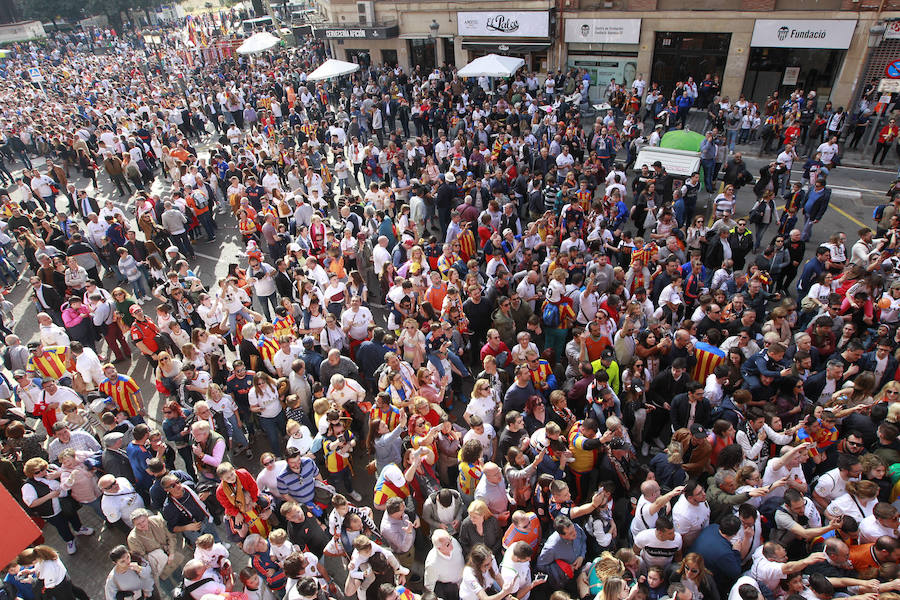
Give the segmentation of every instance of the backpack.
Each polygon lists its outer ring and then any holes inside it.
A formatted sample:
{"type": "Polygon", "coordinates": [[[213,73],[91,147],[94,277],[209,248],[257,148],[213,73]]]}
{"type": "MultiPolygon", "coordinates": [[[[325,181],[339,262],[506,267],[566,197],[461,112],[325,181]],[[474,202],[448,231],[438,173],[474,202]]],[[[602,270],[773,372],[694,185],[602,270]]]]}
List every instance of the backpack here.
{"type": "Polygon", "coordinates": [[[197,209],[201,210],[207,207],[209,202],[209,198],[204,194],[198,194],[192,196],[195,203],[197,209]]]}
{"type": "Polygon", "coordinates": [[[782,496],[777,496],[765,499],[758,508],[762,529],[763,539],[768,539],[770,534],[775,528],[775,514],[781,507],[784,501],[782,496]]]}
{"type": "Polygon", "coordinates": [[[873,220],[878,223],[882,220],[884,212],[888,205],[889,204],[880,204],[874,208],[872,215],[873,220]]]}
{"type": "Polygon", "coordinates": [[[542,322],[545,326],[553,328],[559,327],[560,321],[560,311],[558,306],[548,301],[545,304],[542,310],[542,322]]]}
{"type": "Polygon", "coordinates": [[[206,584],[214,580],[211,578],[203,578],[187,586],[184,586],[173,591],[173,596],[174,600],[193,600],[191,593],[206,584]]]}

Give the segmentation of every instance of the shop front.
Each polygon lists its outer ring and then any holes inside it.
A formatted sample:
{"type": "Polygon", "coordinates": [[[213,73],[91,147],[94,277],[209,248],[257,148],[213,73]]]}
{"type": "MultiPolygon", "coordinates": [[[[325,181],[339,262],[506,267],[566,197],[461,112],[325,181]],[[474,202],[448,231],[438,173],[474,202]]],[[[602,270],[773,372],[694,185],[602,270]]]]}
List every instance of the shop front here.
{"type": "Polygon", "coordinates": [[[470,11],[457,13],[457,32],[461,39],[461,48],[466,51],[467,62],[490,53],[521,57],[526,61],[526,69],[536,71],[547,71],[547,52],[551,45],[550,32],[550,11],[470,11]]]}
{"type": "Polygon", "coordinates": [[[857,20],[773,20],[755,20],[750,47],[749,58],[742,91],[747,98],[753,101],[762,102],[775,91],[783,98],[799,88],[806,92],[814,90],[819,98],[828,99],[831,95],[854,35],[857,20]]]}
{"type": "Polygon", "coordinates": [[[335,57],[340,59],[358,63],[364,66],[382,63],[395,66],[398,62],[397,43],[399,35],[399,28],[397,24],[368,26],[334,26],[326,24],[315,26],[314,34],[316,38],[327,40],[332,46],[335,57]]]}
{"type": "Polygon", "coordinates": [[[567,66],[571,68],[585,69],[591,76],[590,101],[595,103],[602,101],[601,94],[611,80],[628,85],[636,78],[641,26],[641,19],[565,19],[565,38],[567,53],[567,66]]]}

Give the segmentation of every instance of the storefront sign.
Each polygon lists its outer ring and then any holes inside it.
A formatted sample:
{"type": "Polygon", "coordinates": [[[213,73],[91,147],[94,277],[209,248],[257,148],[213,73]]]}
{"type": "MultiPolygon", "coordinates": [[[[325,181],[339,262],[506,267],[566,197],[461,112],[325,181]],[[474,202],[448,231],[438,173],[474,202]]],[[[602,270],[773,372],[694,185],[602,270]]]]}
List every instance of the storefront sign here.
{"type": "Polygon", "coordinates": [[[457,12],[458,34],[462,36],[477,37],[526,37],[545,38],[549,37],[549,11],[493,11],[491,12],[457,12]]]}
{"type": "Polygon", "coordinates": [[[613,43],[638,44],[640,40],[641,19],[565,19],[565,42],[570,43],[613,43]]]}
{"type": "Polygon", "coordinates": [[[845,49],[849,48],[857,22],[856,20],[790,20],[774,19],[772,20],[756,20],[751,41],[751,47],[809,48],[828,49],[845,49]]]}
{"type": "Polygon", "coordinates": [[[886,24],[886,28],[882,39],[900,39],[900,21],[893,21],[886,24]]]}
{"type": "Polygon", "coordinates": [[[359,27],[349,28],[331,28],[327,27],[315,29],[315,37],[322,39],[387,39],[399,37],[399,28],[396,24],[390,26],[359,27]]]}

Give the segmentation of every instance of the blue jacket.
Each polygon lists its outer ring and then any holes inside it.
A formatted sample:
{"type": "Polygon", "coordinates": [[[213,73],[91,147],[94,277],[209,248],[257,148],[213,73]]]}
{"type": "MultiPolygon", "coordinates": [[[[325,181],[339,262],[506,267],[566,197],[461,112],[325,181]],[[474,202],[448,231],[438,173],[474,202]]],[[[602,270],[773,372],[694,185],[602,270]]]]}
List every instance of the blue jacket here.
{"type": "Polygon", "coordinates": [[[143,447],[139,446],[132,442],[127,445],[126,452],[137,482],[138,489],[148,491],[154,480],[146,471],[148,459],[153,457],[152,453],[143,447]]]}
{"type": "Polygon", "coordinates": [[[806,201],[803,207],[804,213],[812,220],[820,220],[826,211],[830,202],[831,190],[828,188],[823,188],[819,194],[814,189],[807,193],[806,201]]]}
{"type": "Polygon", "coordinates": [[[712,573],[719,590],[730,590],[742,573],[740,554],[732,547],[731,543],[721,535],[718,524],[712,524],[703,529],[689,551],[697,553],[703,557],[705,565],[712,573]]]}
{"type": "Polygon", "coordinates": [[[741,372],[744,377],[765,375],[773,378],[780,379],[781,375],[780,371],[787,366],[782,362],[778,362],[768,356],[766,348],[758,352],[745,361],[741,368],[741,372]]]}
{"type": "Polygon", "coordinates": [[[797,283],[796,288],[801,299],[805,297],[812,285],[821,273],[825,271],[825,264],[820,261],[814,256],[805,264],[797,283]]]}
{"type": "Polygon", "coordinates": [[[675,102],[680,112],[689,109],[693,103],[693,99],[689,96],[683,95],[676,98],[675,102]]]}

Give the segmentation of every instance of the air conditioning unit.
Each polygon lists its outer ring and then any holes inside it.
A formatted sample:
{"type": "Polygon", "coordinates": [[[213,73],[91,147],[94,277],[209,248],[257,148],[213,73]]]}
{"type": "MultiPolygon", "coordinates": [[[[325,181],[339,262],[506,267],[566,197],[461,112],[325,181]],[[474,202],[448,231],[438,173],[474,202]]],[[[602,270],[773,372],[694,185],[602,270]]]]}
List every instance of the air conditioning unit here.
{"type": "Polygon", "coordinates": [[[370,25],[375,23],[374,0],[356,1],[358,16],[358,23],[363,24],[370,25]]]}

